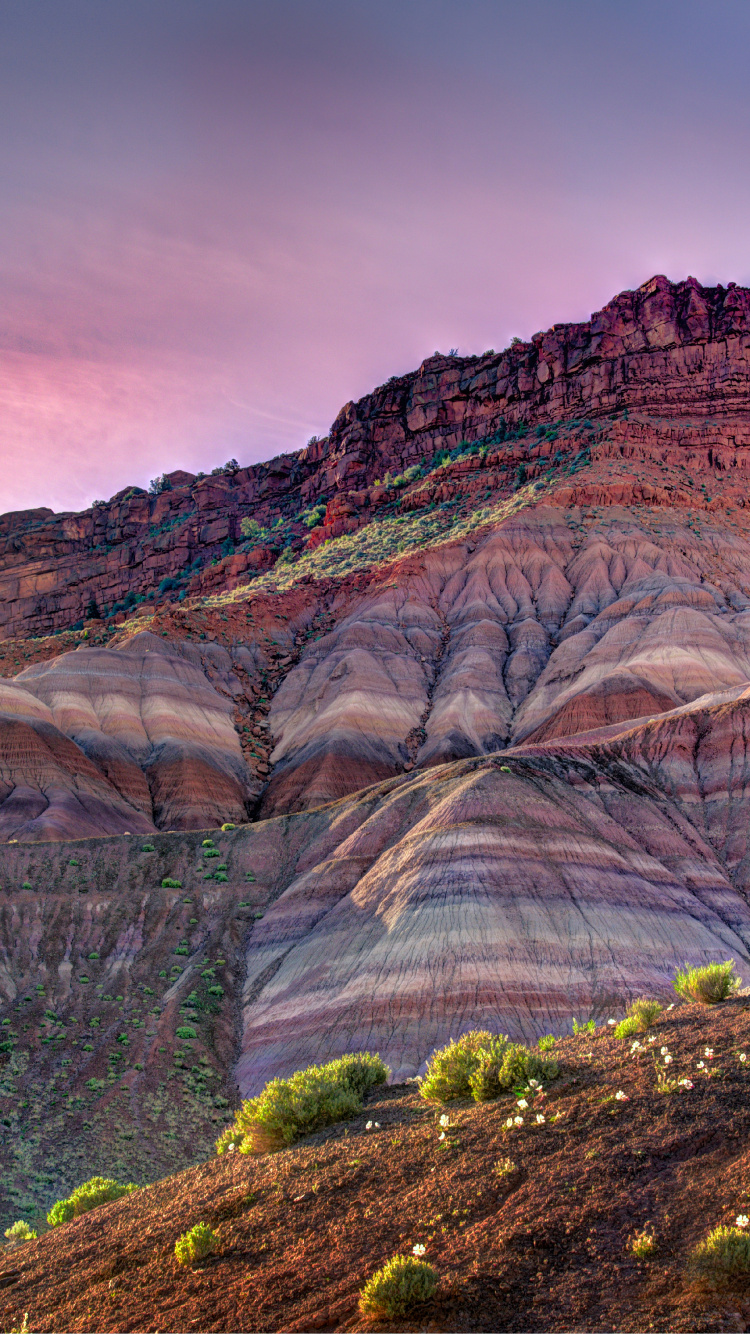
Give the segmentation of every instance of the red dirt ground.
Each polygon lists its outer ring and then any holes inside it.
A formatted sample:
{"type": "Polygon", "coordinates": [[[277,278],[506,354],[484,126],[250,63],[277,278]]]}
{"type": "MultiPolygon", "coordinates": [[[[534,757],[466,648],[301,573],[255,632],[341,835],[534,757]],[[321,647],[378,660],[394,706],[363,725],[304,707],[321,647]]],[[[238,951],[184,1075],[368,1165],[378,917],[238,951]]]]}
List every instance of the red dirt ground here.
{"type": "Polygon", "coordinates": [[[750,1003],[740,998],[713,1010],[691,1005],[677,1008],[655,1029],[656,1043],[637,1057],[606,1028],[558,1043],[563,1073],[543,1101],[545,1124],[531,1124],[537,1108],[524,1111],[525,1125],[508,1131],[503,1123],[516,1109],[513,1097],[482,1105],[452,1103],[446,1140],[439,1140],[441,1110],[422,1102],[413,1084],[376,1091],[360,1118],[309,1138],[291,1150],[254,1159],[236,1154],[212,1159],[5,1253],[0,1268],[0,1327],[7,1330],[28,1311],[32,1331],[359,1330],[386,1328],[357,1313],[360,1286],[386,1259],[421,1242],[442,1279],[435,1299],[392,1328],[445,1331],[744,1330],[750,1327],[750,1283],[716,1291],[691,1279],[687,1263],[690,1248],[713,1227],[750,1211],[750,1074],[738,1055],[750,1046],[750,1003]],[[201,1219],[217,1228],[221,1251],[190,1271],[179,1267],[172,1252],[178,1235],[201,1219]],[[668,1073],[692,1079],[694,1087],[667,1094],[656,1091],[656,1064],[662,1044],[674,1055],[668,1073]],[[648,1221],[659,1247],[651,1263],[632,1259],[627,1243],[648,1221]],[[494,1165],[509,1158],[516,1167],[500,1176],[494,1165]]]}

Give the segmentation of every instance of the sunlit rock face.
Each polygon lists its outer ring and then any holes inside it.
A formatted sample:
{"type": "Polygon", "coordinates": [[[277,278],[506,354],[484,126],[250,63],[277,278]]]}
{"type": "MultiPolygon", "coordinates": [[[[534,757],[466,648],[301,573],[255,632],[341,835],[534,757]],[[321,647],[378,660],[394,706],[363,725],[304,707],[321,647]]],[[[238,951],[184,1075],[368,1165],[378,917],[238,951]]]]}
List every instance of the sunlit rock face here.
{"type": "MultiPolygon", "coordinates": [[[[201,670],[153,635],[143,634],[118,649],[86,648],[28,668],[13,683],[2,683],[7,705],[56,736],[72,771],[96,780],[98,799],[118,814],[115,828],[109,818],[100,825],[103,833],[129,828],[200,828],[247,818],[247,804],[254,791],[240,748],[229,701],[212,686],[201,670]]],[[[97,831],[89,824],[79,826],[73,821],[60,836],[78,836],[97,831]]],[[[13,748],[6,720],[0,726],[0,743],[13,748]]],[[[21,826],[14,836],[27,837],[30,830],[21,826]]],[[[47,817],[45,837],[54,836],[47,817]]]]}

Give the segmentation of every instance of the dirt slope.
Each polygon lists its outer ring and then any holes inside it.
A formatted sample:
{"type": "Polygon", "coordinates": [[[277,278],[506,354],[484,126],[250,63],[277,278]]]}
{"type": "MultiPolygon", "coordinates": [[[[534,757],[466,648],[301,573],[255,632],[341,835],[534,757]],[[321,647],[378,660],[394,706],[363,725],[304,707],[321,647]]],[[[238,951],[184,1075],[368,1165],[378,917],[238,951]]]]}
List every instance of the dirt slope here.
{"type": "Polygon", "coordinates": [[[84,1217],[6,1255],[0,1269],[0,1317],[6,1329],[28,1309],[31,1330],[349,1330],[379,1327],[357,1313],[357,1292],[366,1278],[389,1257],[422,1243],[442,1278],[435,1300],[391,1328],[447,1330],[742,1330],[750,1327],[750,1286],[713,1291],[692,1281],[686,1265],[689,1249],[713,1227],[749,1210],[748,1078],[739,1056],[750,1043],[750,1010],[742,999],[715,1010],[679,1007],[655,1030],[656,1043],[636,1058],[604,1028],[559,1045],[564,1074],[541,1104],[546,1123],[536,1125],[537,1107],[524,1112],[525,1125],[506,1130],[503,1123],[516,1109],[513,1098],[486,1105],[451,1105],[447,1137],[441,1142],[437,1115],[406,1085],[375,1093],[362,1115],[277,1156],[215,1158],[84,1217]],[[220,1253],[187,1272],[172,1255],[176,1236],[201,1219],[216,1227],[221,1239],[220,1253]],[[669,1073],[690,1079],[694,1087],[667,1094],[656,1091],[656,1069],[662,1044],[674,1057],[669,1073]],[[659,1249],[649,1263],[632,1258],[627,1242],[648,1223],[659,1249]],[[503,1173],[496,1168],[510,1158],[513,1168],[503,1173]]]}

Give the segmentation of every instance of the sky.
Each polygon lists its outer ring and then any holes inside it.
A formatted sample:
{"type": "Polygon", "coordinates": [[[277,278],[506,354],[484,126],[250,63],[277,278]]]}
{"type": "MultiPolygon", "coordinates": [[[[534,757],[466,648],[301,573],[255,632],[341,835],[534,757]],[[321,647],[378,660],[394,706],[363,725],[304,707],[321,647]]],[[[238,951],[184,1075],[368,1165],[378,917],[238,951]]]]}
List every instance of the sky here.
{"type": "Polygon", "coordinates": [[[618,292],[661,272],[674,279],[750,283],[750,4],[742,0],[301,0],[0,0],[0,511],[41,506],[73,511],[175,468],[207,471],[234,456],[242,465],[303,446],[311,434],[325,435],[340,407],[438,350],[477,354],[561,321],[586,319],[618,292]]]}

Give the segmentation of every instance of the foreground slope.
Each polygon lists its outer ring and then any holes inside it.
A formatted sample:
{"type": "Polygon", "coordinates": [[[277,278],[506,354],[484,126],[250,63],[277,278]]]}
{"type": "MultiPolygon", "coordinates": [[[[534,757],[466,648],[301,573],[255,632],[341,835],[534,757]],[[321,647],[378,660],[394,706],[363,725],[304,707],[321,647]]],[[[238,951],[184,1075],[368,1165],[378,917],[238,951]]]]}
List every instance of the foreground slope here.
{"type": "Polygon", "coordinates": [[[0,1268],[0,1318],[7,1329],[27,1311],[33,1330],[361,1330],[369,1328],[455,1330],[744,1330],[750,1325],[747,1282],[716,1289],[695,1282],[687,1265],[691,1249],[714,1227],[748,1211],[748,1066],[739,1059],[750,1045],[750,1015],[743,999],[713,1009],[678,1007],[654,1031],[656,1044],[635,1057],[604,1028],[558,1045],[563,1074],[542,1102],[544,1123],[536,1124],[537,1107],[523,1113],[524,1124],[507,1130],[503,1123],[517,1110],[514,1097],[483,1105],[450,1104],[450,1125],[442,1140],[438,1116],[409,1085],[374,1092],[359,1118],[319,1134],[276,1156],[215,1158],[84,1216],[4,1256],[0,1268]],[[368,1277],[393,1254],[408,1254],[418,1242],[441,1277],[437,1296],[407,1319],[381,1325],[358,1314],[357,1294],[368,1277]],[[221,1238],[218,1253],[186,1272],[173,1258],[176,1237],[199,1221],[209,1222],[221,1238]],[[665,1094],[656,1089],[660,1045],[674,1057],[668,1072],[693,1084],[665,1094]],[[655,1239],[654,1256],[640,1262],[628,1245],[645,1227],[655,1239]]]}

